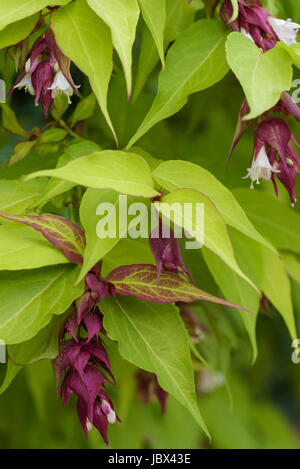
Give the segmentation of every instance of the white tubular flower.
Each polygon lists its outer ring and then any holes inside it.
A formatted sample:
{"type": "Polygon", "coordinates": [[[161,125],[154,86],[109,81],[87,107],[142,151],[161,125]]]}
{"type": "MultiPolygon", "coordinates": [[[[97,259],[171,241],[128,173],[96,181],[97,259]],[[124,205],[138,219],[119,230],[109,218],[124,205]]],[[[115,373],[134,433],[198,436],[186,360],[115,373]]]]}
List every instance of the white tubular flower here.
{"type": "Polygon", "coordinates": [[[297,33],[300,29],[300,25],[294,22],[290,19],[284,20],[270,16],[268,18],[268,22],[280,40],[284,42],[285,44],[290,45],[296,43],[296,39],[297,33]]]}
{"type": "Polygon", "coordinates": [[[72,87],[61,71],[59,69],[55,75],[53,83],[49,90],[52,90],[52,100],[56,97],[61,93],[65,94],[68,98],[69,103],[71,103],[70,98],[73,94],[73,89],[72,87]]]}
{"type": "Polygon", "coordinates": [[[273,168],[269,161],[269,159],[264,146],[263,146],[259,152],[255,160],[253,160],[251,168],[247,168],[248,174],[243,179],[250,177],[251,181],[251,188],[253,189],[253,184],[255,181],[258,185],[260,182],[260,178],[267,180],[271,180],[272,172],[279,173],[280,171],[273,168]]]}
{"type": "Polygon", "coordinates": [[[116,421],[116,414],[115,412],[107,401],[103,399],[101,403],[101,408],[105,415],[106,415],[107,419],[110,424],[114,424],[116,421]]]}
{"type": "Polygon", "coordinates": [[[92,431],[93,427],[93,425],[89,419],[87,417],[86,424],[86,425],[88,432],[92,431]]]}
{"type": "Polygon", "coordinates": [[[35,95],[35,91],[33,87],[31,78],[31,74],[25,74],[25,76],[13,87],[16,88],[20,89],[24,87],[25,87],[25,91],[30,91],[28,92],[32,95],[35,95]]]}
{"type": "Polygon", "coordinates": [[[256,42],[254,40],[250,33],[246,33],[248,32],[242,27],[240,30],[241,33],[247,37],[254,43],[256,42]]]}

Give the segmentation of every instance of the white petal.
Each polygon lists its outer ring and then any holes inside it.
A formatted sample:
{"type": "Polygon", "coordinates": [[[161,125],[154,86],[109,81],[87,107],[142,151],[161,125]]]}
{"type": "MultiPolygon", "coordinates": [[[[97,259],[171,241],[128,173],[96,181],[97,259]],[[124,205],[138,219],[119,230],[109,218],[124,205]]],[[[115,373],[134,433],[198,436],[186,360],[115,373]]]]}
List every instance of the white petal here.
{"type": "Polygon", "coordinates": [[[281,19],[272,17],[271,16],[268,18],[268,22],[275,32],[279,39],[285,43],[285,44],[290,45],[294,43],[296,43],[296,39],[297,33],[300,28],[300,25],[294,22],[293,23],[291,19],[286,20],[286,21],[281,19]]]}
{"type": "Polygon", "coordinates": [[[245,179],[249,177],[251,180],[251,188],[253,188],[253,182],[259,183],[261,179],[270,180],[272,176],[272,172],[279,173],[280,171],[275,169],[270,163],[269,159],[265,150],[265,147],[263,146],[260,151],[256,158],[252,163],[252,167],[247,169],[247,175],[243,178],[245,179]]]}
{"type": "Polygon", "coordinates": [[[24,87],[25,87],[25,91],[29,91],[30,94],[34,95],[35,93],[35,91],[32,84],[31,76],[30,74],[26,74],[20,82],[13,87],[16,88],[20,89],[24,87]]]}

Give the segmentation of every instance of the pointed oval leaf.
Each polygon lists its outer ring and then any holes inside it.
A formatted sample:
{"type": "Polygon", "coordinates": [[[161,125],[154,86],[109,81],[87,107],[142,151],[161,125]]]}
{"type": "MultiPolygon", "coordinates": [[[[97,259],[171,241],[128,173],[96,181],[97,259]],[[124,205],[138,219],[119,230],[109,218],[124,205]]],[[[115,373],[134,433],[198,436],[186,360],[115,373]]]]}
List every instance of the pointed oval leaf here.
{"type": "Polygon", "coordinates": [[[148,27],[151,33],[159,54],[163,67],[165,62],[164,57],[164,31],[166,20],[166,0],[138,0],[144,20],[148,27]]]}
{"type": "Polygon", "coordinates": [[[0,306],[0,336],[6,344],[14,344],[23,342],[32,338],[43,328],[49,323],[53,315],[58,315],[62,314],[69,308],[73,301],[79,297],[83,291],[83,281],[75,287],[75,281],[78,274],[78,267],[69,266],[62,266],[48,267],[41,269],[37,269],[29,271],[7,272],[0,272],[0,293],[2,300],[0,306]]]}
{"type": "Polygon", "coordinates": [[[258,191],[251,191],[248,189],[235,189],[233,193],[245,211],[247,215],[256,228],[269,240],[272,242],[277,249],[288,250],[292,251],[296,253],[300,253],[299,237],[300,227],[300,215],[293,208],[277,199],[275,196],[258,191]]]}
{"type": "Polygon", "coordinates": [[[117,302],[111,298],[105,298],[101,304],[101,309],[104,315],[104,326],[110,338],[118,341],[120,352],[123,357],[135,365],[147,371],[155,373],[162,388],[171,394],[184,406],[188,409],[202,429],[209,435],[207,428],[200,414],[195,393],[194,375],[189,348],[189,339],[185,328],[176,308],[172,305],[159,305],[140,301],[134,298],[119,298],[117,302]]]}
{"type": "Polygon", "coordinates": [[[151,128],[160,121],[169,117],[179,111],[186,103],[189,95],[196,92],[207,88],[218,82],[227,73],[228,69],[225,54],[225,43],[227,35],[226,29],[220,22],[212,20],[200,20],[189,27],[184,33],[179,36],[171,47],[167,55],[165,68],[160,74],[157,94],[150,110],[136,133],[130,141],[127,148],[129,148],[151,128]]]}
{"type": "Polygon", "coordinates": [[[32,31],[33,31],[39,20],[40,15],[37,13],[27,18],[19,21],[18,21],[7,26],[0,32],[0,49],[3,49],[9,46],[17,44],[29,36],[32,31]]]}
{"type": "Polygon", "coordinates": [[[88,6],[85,0],[77,0],[66,7],[58,10],[52,16],[51,24],[57,42],[64,54],[74,62],[82,72],[86,74],[89,78],[91,86],[97,98],[103,114],[116,140],[115,132],[107,110],[107,93],[113,65],[112,52],[112,43],[109,29],[103,22],[88,6]]]}
{"type": "MultiPolygon", "coordinates": [[[[127,217],[127,220],[120,224],[120,212],[127,210],[120,202],[119,194],[115,191],[109,190],[102,190],[88,189],[84,195],[80,207],[80,219],[86,235],[86,246],[84,254],[84,260],[79,279],[83,279],[90,269],[95,265],[118,244],[121,239],[126,235],[128,228],[128,223],[132,217],[127,217]],[[111,233],[111,236],[103,238],[98,236],[97,231],[97,225],[104,213],[99,213],[97,209],[101,204],[106,204],[107,210],[109,205],[112,214],[115,215],[115,233],[111,233]]],[[[126,205],[132,203],[139,201],[140,199],[128,198],[126,205]]]]}
{"type": "Polygon", "coordinates": [[[87,0],[89,5],[97,14],[110,28],[114,47],[118,53],[123,66],[127,85],[128,97],[131,93],[132,79],[131,65],[132,67],[132,48],[135,38],[137,22],[138,22],[140,12],[137,0],[87,0]]]}
{"type": "Polygon", "coordinates": [[[114,285],[116,293],[126,296],[135,296],[142,300],[163,303],[206,301],[233,307],[250,312],[250,311],[225,300],[221,299],[199,289],[195,286],[175,274],[164,271],[161,272],[159,287],[157,284],[157,268],[153,265],[143,265],[137,264],[135,265],[121,266],[112,271],[108,276],[106,280],[110,282],[114,285]]]}
{"type": "Polygon", "coordinates": [[[252,119],[262,114],[277,104],[283,91],[291,89],[293,72],[292,69],[292,60],[285,50],[279,47],[274,48],[264,53],[251,40],[241,33],[234,32],[229,35],[226,45],[228,63],[240,82],[246,96],[250,108],[250,112],[244,119],[252,119]]]}
{"type": "Polygon", "coordinates": [[[14,23],[24,18],[26,18],[43,9],[48,6],[52,6],[65,5],[72,0],[10,0],[10,2],[0,2],[0,30],[1,30],[11,23],[14,23]]]}
{"type": "Polygon", "coordinates": [[[246,214],[233,195],[231,191],[226,188],[215,176],[205,169],[195,164],[185,161],[175,160],[177,161],[166,161],[160,164],[153,172],[153,177],[162,187],[170,192],[180,188],[188,188],[200,191],[208,197],[214,203],[224,219],[225,223],[230,225],[244,234],[274,251],[273,246],[257,231],[248,218],[246,214]]]}
{"type": "Polygon", "coordinates": [[[6,223],[0,227],[0,270],[12,270],[33,269],[51,265],[68,263],[69,261],[60,250],[56,248],[45,239],[42,234],[34,230],[28,226],[15,223],[6,223]]]}
{"type": "Polygon", "coordinates": [[[0,179],[0,211],[3,211],[7,213],[21,213],[25,212],[30,207],[36,204],[36,203],[43,192],[46,182],[40,180],[30,181],[20,184],[20,182],[15,180],[8,180],[0,179]]]}
{"type": "Polygon", "coordinates": [[[82,264],[83,260],[83,254],[85,246],[85,239],[83,231],[67,219],[52,214],[30,215],[11,215],[0,212],[0,216],[9,220],[25,224],[33,228],[43,234],[43,235],[48,241],[61,250],[66,257],[72,262],[78,264],[82,264]]]}
{"type": "Polygon", "coordinates": [[[154,197],[159,194],[153,188],[153,183],[149,167],[143,158],[138,155],[131,153],[126,153],[121,151],[105,150],[107,151],[98,152],[79,158],[60,168],[52,170],[46,170],[35,172],[25,179],[30,179],[41,176],[50,176],[69,181],[88,187],[98,189],[112,189],[122,193],[129,194],[135,196],[149,197],[154,197]]]}
{"type": "Polygon", "coordinates": [[[217,255],[227,265],[242,278],[243,278],[256,289],[256,287],[241,270],[236,261],[231,243],[225,223],[219,212],[213,203],[199,191],[188,189],[178,189],[162,198],[161,203],[155,202],[156,209],[164,216],[176,224],[179,223],[189,235],[192,235],[194,239],[217,255]],[[203,207],[203,220],[198,220],[197,207],[203,207]],[[187,210],[190,206],[191,210],[187,210]]]}

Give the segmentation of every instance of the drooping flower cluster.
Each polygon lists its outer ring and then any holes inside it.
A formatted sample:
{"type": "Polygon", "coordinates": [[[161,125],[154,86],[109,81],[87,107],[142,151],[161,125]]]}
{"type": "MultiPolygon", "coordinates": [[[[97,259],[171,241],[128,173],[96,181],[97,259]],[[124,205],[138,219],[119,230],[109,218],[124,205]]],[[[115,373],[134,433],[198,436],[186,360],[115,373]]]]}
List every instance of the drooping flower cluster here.
{"type": "MultiPolygon", "coordinates": [[[[277,196],[278,194],[277,179],[284,185],[288,192],[293,206],[296,202],[295,191],[296,175],[300,170],[300,161],[296,152],[291,143],[299,146],[288,125],[288,118],[292,115],[300,123],[300,110],[295,101],[287,92],[283,92],[279,102],[271,109],[252,121],[244,119],[250,110],[247,100],[243,102],[238,118],[238,122],[233,142],[229,154],[229,158],[244,133],[252,122],[256,123],[254,142],[254,149],[251,167],[247,169],[247,174],[245,178],[251,178],[251,189],[255,181],[259,185],[260,179],[272,180],[277,196]],[[274,117],[273,113],[279,113],[281,117],[274,117]]],[[[238,0],[239,10],[237,20],[231,21],[233,9],[231,0],[225,0],[220,10],[222,18],[232,30],[242,32],[260,47],[264,52],[274,47],[280,39],[288,45],[296,42],[296,36],[300,25],[289,20],[285,21],[274,17],[265,10],[259,0],[238,0]]]]}
{"type": "Polygon", "coordinates": [[[100,300],[109,294],[109,286],[99,276],[99,265],[88,274],[89,278],[86,282],[86,291],[77,303],[77,311],[68,320],[65,325],[60,338],[59,354],[53,363],[58,388],[61,381],[60,394],[63,399],[63,405],[67,403],[72,393],[77,396],[77,407],[78,415],[87,439],[88,433],[95,425],[108,445],[107,432],[109,423],[113,424],[119,419],[116,414],[111,400],[104,389],[106,384],[114,384],[114,379],[105,347],[99,333],[105,334],[102,321],[102,317],[97,305],[100,300]],[[90,286],[98,288],[94,291],[90,286]],[[63,378],[61,383],[62,374],[63,378]]]}
{"type": "Polygon", "coordinates": [[[275,190],[277,196],[278,194],[277,179],[284,185],[288,192],[291,200],[292,206],[296,204],[295,190],[297,173],[300,172],[300,160],[295,150],[292,145],[292,143],[299,147],[299,145],[288,126],[288,118],[291,114],[296,120],[300,122],[300,109],[290,95],[285,91],[276,106],[271,109],[258,118],[251,121],[244,121],[243,118],[249,111],[249,107],[247,101],[243,103],[239,114],[237,127],[232,145],[230,150],[229,157],[240,140],[243,134],[248,128],[252,121],[257,124],[254,133],[254,149],[251,167],[247,168],[247,174],[245,178],[251,178],[251,188],[253,188],[253,182],[259,183],[261,179],[268,180],[272,180],[275,190]],[[274,113],[280,113],[282,117],[273,117],[274,113]]]}
{"type": "Polygon", "coordinates": [[[274,17],[264,8],[259,0],[239,0],[238,3],[239,8],[238,17],[232,22],[233,12],[233,8],[231,0],[225,0],[221,7],[220,13],[223,20],[233,31],[237,31],[243,33],[250,39],[260,48],[264,51],[266,51],[274,47],[279,40],[289,45],[296,42],[296,37],[297,33],[300,28],[299,24],[295,23],[290,19],[284,20],[274,17]]]}
{"type": "Polygon", "coordinates": [[[40,100],[42,105],[45,116],[47,116],[49,108],[55,97],[62,93],[66,95],[70,102],[70,97],[74,92],[78,94],[77,87],[74,83],[70,74],[70,60],[62,53],[57,44],[53,32],[48,28],[36,41],[26,58],[25,63],[20,72],[14,85],[9,94],[11,94],[16,88],[20,89],[24,87],[26,91],[35,96],[35,106],[40,100]]]}

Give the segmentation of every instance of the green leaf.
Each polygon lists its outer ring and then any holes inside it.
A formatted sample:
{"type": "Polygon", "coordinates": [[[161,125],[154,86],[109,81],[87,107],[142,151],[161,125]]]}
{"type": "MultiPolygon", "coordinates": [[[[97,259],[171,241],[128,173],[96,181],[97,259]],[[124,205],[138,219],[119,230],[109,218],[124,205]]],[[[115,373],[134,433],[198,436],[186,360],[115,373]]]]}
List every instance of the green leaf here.
{"type": "MultiPolygon", "coordinates": [[[[60,157],[57,164],[57,168],[61,168],[71,161],[96,151],[101,148],[95,143],[87,140],[80,141],[82,142],[72,144],[66,149],[64,154],[60,157]]],[[[76,184],[63,180],[59,180],[55,178],[51,178],[46,187],[44,192],[37,202],[41,208],[44,204],[48,201],[59,195],[71,190],[76,184]]],[[[31,206],[33,207],[37,204],[35,203],[31,206]]]]}
{"type": "Polygon", "coordinates": [[[74,300],[78,298],[83,292],[83,282],[75,287],[75,281],[79,273],[77,268],[72,266],[55,266],[23,272],[0,272],[0,292],[2,300],[0,307],[0,336],[6,344],[15,344],[23,342],[32,338],[43,328],[49,323],[53,315],[61,315],[67,310],[74,300]]]}
{"type": "Polygon", "coordinates": [[[24,137],[25,139],[29,138],[29,133],[21,126],[17,120],[15,112],[6,104],[2,103],[4,104],[1,104],[2,112],[2,117],[3,127],[9,132],[18,136],[24,137]]]}
{"type": "Polygon", "coordinates": [[[31,364],[44,359],[50,360],[56,357],[58,353],[59,335],[62,327],[66,320],[67,313],[60,316],[54,316],[49,324],[42,329],[32,338],[19,344],[10,345],[8,348],[8,355],[12,358],[15,365],[22,366],[31,364]]]}
{"type": "Polygon", "coordinates": [[[118,267],[123,265],[138,264],[154,264],[154,258],[150,248],[148,239],[132,239],[128,238],[120,240],[118,244],[104,257],[103,261],[102,270],[101,272],[104,277],[110,273],[114,269],[118,267]]]}
{"type": "MultiPolygon", "coordinates": [[[[119,224],[120,208],[122,211],[122,206],[120,207],[119,195],[116,191],[108,190],[102,190],[88,189],[85,193],[82,200],[80,208],[80,219],[86,235],[86,246],[84,254],[84,261],[79,279],[83,279],[90,269],[101,259],[126,235],[128,227],[132,217],[128,217],[128,222],[121,225],[119,224]],[[116,227],[115,233],[112,233],[112,237],[103,238],[99,238],[97,234],[97,224],[101,219],[100,215],[107,215],[107,212],[99,214],[97,211],[98,204],[112,204],[111,207],[113,207],[112,212],[115,217],[116,222],[115,229],[116,227]]],[[[127,207],[132,203],[141,201],[140,199],[131,198],[127,199],[127,207]]]]}
{"type": "Polygon", "coordinates": [[[64,129],[58,128],[51,128],[53,129],[49,129],[42,133],[42,134],[39,139],[39,143],[46,143],[59,142],[64,139],[67,135],[67,133],[64,129]]]}
{"type": "Polygon", "coordinates": [[[51,109],[51,114],[56,121],[60,121],[61,118],[69,106],[68,96],[62,93],[59,94],[59,95],[54,98],[54,106],[52,111],[51,109]]]}
{"type": "Polygon", "coordinates": [[[163,66],[165,62],[164,57],[164,31],[166,20],[166,0],[138,0],[144,20],[148,27],[151,33],[156,46],[163,66]]]}
{"type": "Polygon", "coordinates": [[[285,267],[284,262],[277,256],[268,250],[263,250],[263,260],[264,276],[262,289],[266,296],[280,313],[286,324],[293,340],[298,337],[296,329],[291,294],[291,288],[289,279],[285,267]]]}
{"type": "Polygon", "coordinates": [[[7,372],[7,366],[8,366],[7,362],[3,363],[0,363],[0,392],[1,394],[1,389],[3,384],[5,381],[6,376],[7,372]]]}
{"type": "MultiPolygon", "coordinates": [[[[194,20],[195,12],[198,6],[193,3],[182,2],[182,0],[166,0],[166,20],[164,36],[164,50],[166,50],[170,43],[175,40],[178,35],[184,31],[194,20]]],[[[141,39],[141,47],[137,71],[136,70],[135,83],[133,97],[133,102],[137,97],[143,88],[148,77],[159,61],[159,55],[151,34],[148,28],[143,28],[143,31],[141,39]]]]}
{"type": "Polygon", "coordinates": [[[83,254],[85,246],[85,237],[83,231],[76,225],[67,219],[56,215],[44,213],[37,215],[13,215],[0,212],[0,217],[27,225],[41,233],[51,243],[63,252],[64,255],[72,262],[78,264],[82,264],[83,260],[83,254]]]}
{"type": "Polygon", "coordinates": [[[172,303],[183,302],[190,303],[196,301],[206,301],[236,308],[243,309],[238,306],[222,299],[211,295],[183,279],[177,275],[166,271],[162,271],[160,277],[159,285],[158,286],[157,268],[153,265],[143,265],[135,264],[133,265],[123,265],[117,268],[108,275],[106,280],[114,285],[116,293],[126,296],[135,296],[142,300],[161,303],[172,303]]]}
{"type": "Polygon", "coordinates": [[[156,202],[155,206],[162,215],[173,222],[178,226],[179,222],[184,229],[185,233],[189,233],[194,239],[220,257],[220,259],[242,278],[255,288],[254,284],[247,277],[241,270],[236,262],[228,233],[224,222],[220,214],[212,202],[204,195],[198,191],[189,189],[179,189],[162,198],[162,203],[156,202]],[[197,220],[197,204],[204,207],[204,220],[197,220]],[[190,213],[184,208],[184,204],[190,204],[191,209],[190,213]]]}
{"type": "Polygon", "coordinates": [[[35,204],[40,197],[43,192],[45,185],[45,181],[38,180],[25,182],[21,184],[19,181],[12,180],[8,180],[0,179],[0,210],[9,213],[22,213],[26,212],[28,208],[35,204]]]}
{"type": "Polygon", "coordinates": [[[38,171],[25,178],[30,179],[42,176],[51,176],[88,187],[98,189],[112,189],[122,193],[126,193],[134,196],[153,197],[159,194],[153,188],[153,183],[149,167],[142,157],[131,153],[127,153],[120,151],[105,150],[107,151],[97,152],[79,158],[60,168],[49,170],[38,171]]]}
{"type": "Polygon", "coordinates": [[[293,254],[290,252],[286,251],[284,252],[280,252],[280,254],[285,265],[285,267],[290,277],[295,281],[300,284],[300,262],[298,258],[293,254]]]}
{"type": "Polygon", "coordinates": [[[200,20],[192,25],[183,33],[178,38],[171,47],[167,55],[165,68],[160,74],[157,94],[150,110],[139,128],[128,144],[128,149],[152,127],[160,121],[169,117],[179,111],[186,103],[189,95],[207,88],[221,80],[228,71],[228,67],[225,56],[225,43],[227,35],[225,28],[220,22],[212,20],[200,20]]]}
{"type": "Polygon", "coordinates": [[[189,410],[195,419],[208,435],[208,431],[199,411],[194,388],[194,379],[191,359],[189,349],[189,341],[187,333],[174,305],[159,305],[140,301],[134,298],[121,298],[117,301],[111,298],[105,298],[101,305],[101,309],[104,315],[104,326],[110,338],[118,341],[120,352],[123,357],[135,365],[147,371],[155,373],[162,388],[171,394],[184,406],[189,410]]]}
{"type": "Polygon", "coordinates": [[[286,204],[282,202],[275,197],[259,191],[251,191],[248,189],[235,189],[233,193],[256,228],[279,249],[292,251],[300,254],[299,238],[300,226],[300,216],[296,211],[286,204]]]}
{"type": "Polygon", "coordinates": [[[170,192],[180,188],[188,188],[200,191],[212,201],[220,212],[226,224],[230,225],[251,238],[274,251],[273,246],[256,230],[239,204],[231,192],[208,171],[190,162],[177,160],[178,161],[168,161],[164,162],[157,168],[153,172],[153,177],[162,187],[170,192]]]}
{"type": "Polygon", "coordinates": [[[33,269],[49,265],[64,264],[69,262],[60,250],[53,246],[44,238],[42,234],[34,230],[28,226],[23,226],[17,223],[6,223],[0,227],[0,270],[10,270],[33,269]]]}
{"type": "Polygon", "coordinates": [[[23,141],[16,144],[15,146],[13,155],[9,158],[7,165],[9,167],[16,163],[20,162],[22,160],[28,156],[36,145],[37,144],[37,140],[31,140],[29,141],[23,141]]]}
{"type": "Polygon", "coordinates": [[[58,339],[61,328],[66,319],[66,314],[53,318],[49,324],[38,332],[36,336],[19,344],[11,345],[7,346],[7,352],[10,359],[7,364],[7,372],[3,383],[0,382],[0,394],[2,394],[9,386],[18,373],[22,370],[23,366],[34,363],[40,360],[50,360],[56,357],[58,353],[58,339]]]}
{"type": "Polygon", "coordinates": [[[0,49],[3,49],[9,46],[16,45],[30,35],[31,32],[33,31],[39,20],[40,16],[39,14],[35,14],[27,18],[19,21],[18,21],[7,26],[0,32],[0,49]]]}
{"type": "Polygon", "coordinates": [[[109,2],[105,0],[87,0],[89,5],[106,24],[110,27],[112,36],[113,44],[119,56],[124,69],[128,96],[131,94],[132,80],[132,74],[131,70],[132,64],[132,48],[135,38],[137,22],[138,22],[140,12],[137,0],[110,0],[109,2]]]}
{"type": "Polygon", "coordinates": [[[107,123],[116,139],[116,135],[107,110],[107,93],[113,65],[112,58],[112,44],[109,29],[103,22],[88,6],[85,0],[77,0],[66,7],[62,9],[58,9],[52,16],[51,24],[57,41],[64,54],[72,60],[89,78],[91,86],[96,96],[107,123]]]}
{"type": "Polygon", "coordinates": [[[7,25],[11,24],[28,17],[41,10],[48,6],[65,5],[71,1],[69,0],[10,0],[10,3],[1,2],[0,7],[0,30],[4,29],[7,25]]]}
{"type": "Polygon", "coordinates": [[[93,113],[95,108],[96,103],[96,99],[94,94],[92,92],[89,96],[81,100],[76,107],[74,113],[72,114],[71,121],[71,127],[72,127],[78,122],[87,119],[92,116],[93,113]]]}
{"type": "Polygon", "coordinates": [[[274,106],[278,102],[283,91],[291,89],[293,72],[292,69],[292,61],[288,54],[281,48],[274,48],[264,53],[251,40],[241,33],[233,32],[228,37],[226,45],[227,59],[230,66],[240,82],[245,94],[250,107],[250,112],[244,119],[252,119],[262,114],[274,106]]]}
{"type": "MultiPolygon", "coordinates": [[[[234,272],[209,251],[205,250],[203,254],[206,263],[220,289],[228,301],[233,302],[253,312],[255,314],[248,314],[241,310],[241,317],[249,336],[252,345],[253,353],[253,363],[257,357],[256,328],[257,313],[260,305],[260,296],[257,291],[252,288],[248,283],[234,272]]],[[[244,248],[247,249],[247,244],[244,248]]],[[[240,264],[244,266],[245,264],[240,264]]]]}

